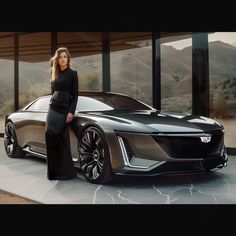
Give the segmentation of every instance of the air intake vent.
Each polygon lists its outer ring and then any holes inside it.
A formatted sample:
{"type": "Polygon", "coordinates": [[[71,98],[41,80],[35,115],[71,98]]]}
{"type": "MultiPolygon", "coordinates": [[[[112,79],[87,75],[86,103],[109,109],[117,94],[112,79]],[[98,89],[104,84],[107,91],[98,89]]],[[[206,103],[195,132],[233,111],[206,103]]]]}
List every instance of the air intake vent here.
{"type": "Polygon", "coordinates": [[[132,151],[128,142],[124,137],[118,136],[117,136],[119,144],[120,144],[121,149],[124,160],[124,162],[128,165],[130,165],[130,162],[133,156],[133,155],[132,151]]]}
{"type": "Polygon", "coordinates": [[[127,154],[129,161],[131,161],[131,160],[133,156],[133,155],[132,151],[128,142],[125,138],[122,137],[122,139],[124,143],[124,144],[127,154]]]}

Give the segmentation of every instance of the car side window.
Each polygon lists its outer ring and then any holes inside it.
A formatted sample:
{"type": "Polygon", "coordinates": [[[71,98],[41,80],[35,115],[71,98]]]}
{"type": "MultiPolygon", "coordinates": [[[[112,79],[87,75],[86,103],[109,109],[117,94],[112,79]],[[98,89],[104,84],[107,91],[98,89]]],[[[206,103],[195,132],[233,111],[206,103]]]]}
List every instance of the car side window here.
{"type": "Polygon", "coordinates": [[[48,111],[50,99],[52,97],[44,97],[46,98],[41,98],[35,102],[29,107],[26,109],[29,111],[40,111],[45,112],[43,111],[48,111]]]}
{"type": "Polygon", "coordinates": [[[77,106],[76,109],[77,112],[92,111],[99,111],[112,110],[114,109],[110,106],[106,104],[102,101],[99,101],[99,100],[95,98],[95,99],[91,97],[92,98],[88,97],[80,96],[78,100],[77,106]]]}
{"type": "Polygon", "coordinates": [[[139,101],[126,96],[123,96],[115,95],[113,96],[94,96],[90,97],[84,96],[79,96],[79,97],[76,110],[77,112],[96,111],[120,110],[148,110],[152,109],[152,108],[145,104],[139,101]]]}

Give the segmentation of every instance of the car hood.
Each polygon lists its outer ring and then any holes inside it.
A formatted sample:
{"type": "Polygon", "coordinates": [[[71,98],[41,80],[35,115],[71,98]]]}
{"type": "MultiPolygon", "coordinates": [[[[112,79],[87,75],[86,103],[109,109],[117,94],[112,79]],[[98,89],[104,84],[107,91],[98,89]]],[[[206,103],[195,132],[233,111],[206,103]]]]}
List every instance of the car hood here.
{"type": "Polygon", "coordinates": [[[116,130],[134,132],[149,132],[180,133],[194,133],[205,132],[222,129],[223,128],[219,123],[212,119],[206,117],[200,116],[189,115],[185,116],[180,116],[161,113],[154,111],[144,111],[124,112],[120,112],[114,111],[112,112],[101,112],[93,114],[103,119],[104,123],[109,124],[110,127],[116,130]]]}

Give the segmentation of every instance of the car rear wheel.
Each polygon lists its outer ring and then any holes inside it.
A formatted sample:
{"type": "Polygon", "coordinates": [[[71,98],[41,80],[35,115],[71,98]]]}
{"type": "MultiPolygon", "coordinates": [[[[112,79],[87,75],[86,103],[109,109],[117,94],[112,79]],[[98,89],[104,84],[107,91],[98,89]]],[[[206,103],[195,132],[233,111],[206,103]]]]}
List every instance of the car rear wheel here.
{"type": "Polygon", "coordinates": [[[87,127],[83,132],[80,139],[78,147],[79,151],[80,163],[82,173],[89,182],[99,184],[111,183],[114,179],[114,175],[111,169],[110,157],[108,145],[104,136],[102,132],[98,128],[94,127],[87,127]]]}
{"type": "Polygon", "coordinates": [[[16,134],[12,122],[7,122],[6,127],[5,125],[4,141],[4,145],[6,153],[10,158],[20,158],[25,157],[25,153],[19,146],[17,140],[16,134]]]}

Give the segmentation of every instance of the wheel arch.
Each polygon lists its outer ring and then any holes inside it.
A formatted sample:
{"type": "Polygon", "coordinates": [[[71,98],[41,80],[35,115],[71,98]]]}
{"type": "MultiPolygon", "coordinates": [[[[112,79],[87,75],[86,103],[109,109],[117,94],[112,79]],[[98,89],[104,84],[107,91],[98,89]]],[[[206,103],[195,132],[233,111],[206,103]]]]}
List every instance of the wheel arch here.
{"type": "Polygon", "coordinates": [[[109,156],[111,168],[114,173],[119,173],[121,169],[125,168],[124,167],[124,161],[122,156],[122,152],[118,141],[117,136],[115,129],[108,127],[103,127],[101,126],[97,123],[87,123],[85,127],[87,128],[91,126],[97,127],[103,134],[103,135],[105,138],[108,146],[109,156]]]}

